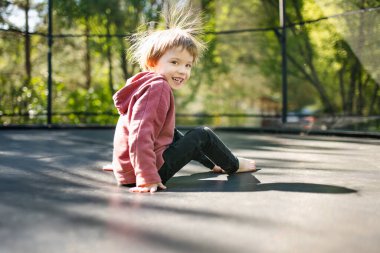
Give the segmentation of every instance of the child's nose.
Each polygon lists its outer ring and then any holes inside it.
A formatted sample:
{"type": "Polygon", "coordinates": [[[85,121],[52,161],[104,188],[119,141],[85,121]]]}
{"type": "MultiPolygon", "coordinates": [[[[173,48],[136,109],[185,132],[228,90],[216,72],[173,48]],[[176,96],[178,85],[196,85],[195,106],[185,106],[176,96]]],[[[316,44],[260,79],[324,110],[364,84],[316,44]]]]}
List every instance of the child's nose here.
{"type": "Polygon", "coordinates": [[[187,73],[187,69],[186,66],[180,66],[178,72],[182,74],[186,74],[187,73]]]}

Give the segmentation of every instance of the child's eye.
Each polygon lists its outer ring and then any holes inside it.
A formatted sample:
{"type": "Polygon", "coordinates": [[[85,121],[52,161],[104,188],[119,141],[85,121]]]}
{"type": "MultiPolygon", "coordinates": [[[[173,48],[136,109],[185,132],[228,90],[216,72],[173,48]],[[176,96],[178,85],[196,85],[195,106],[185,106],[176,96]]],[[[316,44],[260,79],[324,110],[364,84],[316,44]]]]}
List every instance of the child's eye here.
{"type": "Polygon", "coordinates": [[[171,61],[172,64],[177,65],[179,63],[176,61],[171,61]]]}
{"type": "Polygon", "coordinates": [[[192,68],[192,65],[190,64],[186,64],[187,69],[188,68],[192,68]]]}

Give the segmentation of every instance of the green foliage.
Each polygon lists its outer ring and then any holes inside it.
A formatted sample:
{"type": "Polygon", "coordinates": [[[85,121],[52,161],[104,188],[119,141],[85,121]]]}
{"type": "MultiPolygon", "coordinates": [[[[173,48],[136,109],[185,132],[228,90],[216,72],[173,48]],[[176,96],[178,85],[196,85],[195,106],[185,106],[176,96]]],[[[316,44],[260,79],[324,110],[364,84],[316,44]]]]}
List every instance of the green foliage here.
{"type": "MultiPolygon", "coordinates": [[[[237,125],[242,126],[261,124],[256,118],[224,117],[223,114],[262,114],[279,115],[281,107],[281,32],[278,19],[278,0],[249,0],[245,1],[223,0],[200,0],[191,2],[203,11],[205,24],[204,40],[208,42],[208,50],[193,71],[191,80],[184,89],[176,92],[176,106],[178,114],[195,114],[207,117],[179,117],[179,124],[237,125]],[[232,32],[237,30],[272,27],[265,31],[232,32]],[[220,115],[215,118],[208,115],[220,115]]],[[[338,1],[288,0],[286,10],[288,22],[287,39],[289,111],[300,111],[307,107],[327,115],[380,115],[380,97],[377,62],[379,58],[379,50],[372,43],[379,33],[376,23],[379,19],[378,11],[332,18],[310,23],[306,22],[327,16],[365,8],[378,7],[378,0],[338,1]]],[[[126,53],[129,46],[127,37],[148,21],[158,21],[162,1],[140,0],[67,0],[63,1],[53,0],[54,34],[70,34],[70,36],[55,36],[53,48],[53,124],[114,124],[117,118],[111,95],[125,84],[126,79],[139,71],[138,67],[127,62],[126,53]]],[[[31,34],[30,57],[26,52],[27,45],[23,28],[9,22],[10,7],[24,11],[27,7],[17,0],[15,7],[9,2],[0,5],[0,26],[15,32],[0,31],[0,124],[46,124],[47,98],[47,42],[45,37],[37,34],[31,34]],[[26,57],[32,62],[31,79],[27,76],[26,57]]],[[[33,30],[40,33],[47,33],[46,14],[47,2],[30,1],[30,8],[42,17],[33,30]]]]}

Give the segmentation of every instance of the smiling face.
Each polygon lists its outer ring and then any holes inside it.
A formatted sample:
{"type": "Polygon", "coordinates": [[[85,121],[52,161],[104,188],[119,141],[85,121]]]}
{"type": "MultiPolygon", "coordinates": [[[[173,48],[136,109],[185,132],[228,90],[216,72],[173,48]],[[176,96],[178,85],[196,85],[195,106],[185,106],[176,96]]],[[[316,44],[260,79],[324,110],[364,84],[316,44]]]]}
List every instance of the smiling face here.
{"type": "Polygon", "coordinates": [[[194,58],[187,50],[180,47],[168,49],[151,69],[153,71],[164,76],[168,82],[170,87],[174,90],[176,90],[184,86],[184,85],[190,77],[191,71],[192,66],[194,58]]]}

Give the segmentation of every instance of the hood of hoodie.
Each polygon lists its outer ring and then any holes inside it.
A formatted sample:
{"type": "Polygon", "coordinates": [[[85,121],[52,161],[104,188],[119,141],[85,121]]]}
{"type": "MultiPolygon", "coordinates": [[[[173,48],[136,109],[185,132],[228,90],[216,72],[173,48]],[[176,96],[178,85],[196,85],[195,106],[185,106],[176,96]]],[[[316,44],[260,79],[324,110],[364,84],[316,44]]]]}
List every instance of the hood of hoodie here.
{"type": "Polygon", "coordinates": [[[120,114],[125,114],[128,110],[130,102],[135,94],[149,86],[155,84],[153,83],[158,82],[167,81],[163,76],[153,72],[141,72],[128,79],[126,85],[118,91],[113,95],[114,104],[120,114]]]}

